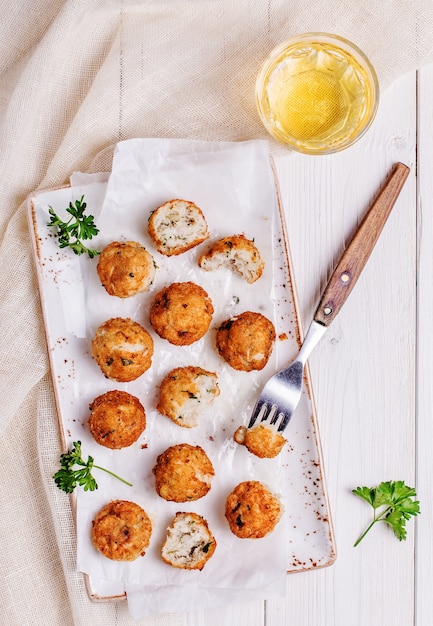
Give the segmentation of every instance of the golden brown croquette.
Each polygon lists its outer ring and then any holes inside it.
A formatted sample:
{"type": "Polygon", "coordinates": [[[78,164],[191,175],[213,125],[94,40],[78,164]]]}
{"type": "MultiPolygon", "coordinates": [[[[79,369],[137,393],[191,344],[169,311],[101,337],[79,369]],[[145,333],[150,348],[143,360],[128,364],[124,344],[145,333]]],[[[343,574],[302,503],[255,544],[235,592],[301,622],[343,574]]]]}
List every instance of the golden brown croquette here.
{"type": "Polygon", "coordinates": [[[108,320],[99,327],[92,342],[92,354],[103,373],[107,378],[121,382],[128,382],[136,379],[149,369],[151,365],[154,347],[153,340],[149,333],[138,323],[129,318],[122,318],[116,317],[108,320]]]}
{"type": "Polygon", "coordinates": [[[198,263],[201,268],[207,271],[211,271],[221,267],[228,267],[244,278],[250,284],[255,282],[262,276],[265,264],[258,249],[253,241],[241,234],[225,237],[214,243],[207,253],[200,256],[198,263]]]}
{"type": "Polygon", "coordinates": [[[246,481],[237,485],[234,490],[230,493],[226,501],[225,513],[231,532],[240,538],[262,538],[268,534],[273,530],[280,519],[282,511],[279,499],[259,481],[246,481]]]}
{"type": "Polygon", "coordinates": [[[230,366],[237,370],[245,371],[260,370],[266,365],[272,352],[276,336],[275,328],[272,322],[261,314],[256,312],[247,311],[223,322],[217,330],[216,339],[216,346],[218,352],[230,366]]]}
{"type": "Polygon", "coordinates": [[[132,241],[119,242],[115,241],[106,246],[100,255],[97,266],[97,273],[103,286],[109,295],[125,298],[133,296],[138,293],[148,291],[154,280],[156,268],[152,255],[139,243],[132,241]]]}
{"type": "Polygon", "coordinates": [[[149,516],[139,505],[133,502],[122,500],[114,500],[103,507],[96,516],[92,523],[91,540],[96,549],[109,559],[117,561],[133,561],[144,554],[149,545],[152,531],[152,526],[149,516]]]}
{"type": "Polygon", "coordinates": [[[209,237],[209,233],[206,220],[202,211],[197,205],[192,202],[180,199],[174,199],[166,202],[153,211],[150,216],[148,226],[149,235],[153,240],[159,252],[166,256],[178,255],[185,252],[201,243],[209,237]]]}
{"type": "Polygon", "coordinates": [[[181,443],[170,447],[158,456],[153,471],[155,478],[155,487],[158,494],[167,501],[184,502],[197,500],[207,494],[211,487],[211,482],[214,475],[214,467],[203,448],[185,443],[181,443]]]}
{"type": "Polygon", "coordinates": [[[138,398],[125,391],[113,390],[105,393],[94,399],[90,406],[90,413],[88,424],[91,433],[97,443],[111,449],[119,449],[130,446],[140,437],[146,426],[146,417],[144,408],[138,398]]]}
{"type": "Polygon", "coordinates": [[[218,378],[216,373],[207,371],[200,367],[190,366],[174,368],[163,379],[160,386],[157,408],[160,413],[168,417],[181,426],[190,428],[197,425],[200,413],[209,406],[220,392],[218,384],[218,378]]]}
{"type": "Polygon", "coordinates": [[[163,288],[156,296],[151,306],[150,313],[150,321],[157,334],[174,345],[190,345],[203,337],[209,328],[214,310],[211,300],[206,291],[200,286],[192,282],[183,282],[181,283],[173,283],[163,288]]]}
{"type": "Polygon", "coordinates": [[[250,452],[261,458],[274,458],[280,453],[286,441],[282,434],[275,431],[272,427],[261,424],[248,428],[241,426],[237,429],[234,435],[234,439],[238,444],[245,445],[250,452]]]}
{"type": "Polygon", "coordinates": [[[216,541],[212,533],[209,528],[207,521],[201,516],[193,512],[178,512],[170,524],[167,529],[167,535],[161,550],[162,559],[168,564],[176,568],[191,570],[202,570],[214,553],[216,548],[216,541]]]}

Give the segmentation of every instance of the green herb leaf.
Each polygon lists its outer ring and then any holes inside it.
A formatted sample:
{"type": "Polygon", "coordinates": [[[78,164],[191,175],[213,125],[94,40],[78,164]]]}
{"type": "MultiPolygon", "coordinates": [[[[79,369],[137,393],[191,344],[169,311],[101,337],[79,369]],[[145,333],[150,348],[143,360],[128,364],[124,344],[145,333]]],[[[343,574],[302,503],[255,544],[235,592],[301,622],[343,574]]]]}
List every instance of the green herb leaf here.
{"type": "Polygon", "coordinates": [[[83,240],[91,240],[99,231],[94,222],[94,217],[91,215],[85,215],[84,213],[87,206],[83,196],[78,201],[77,199],[73,205],[70,201],[69,206],[66,210],[71,216],[67,222],[63,221],[55,212],[51,206],[49,206],[50,221],[46,225],[50,227],[55,227],[58,240],[59,247],[63,248],[70,247],[75,254],[80,255],[86,252],[90,258],[94,258],[95,256],[99,255],[99,251],[87,247],[83,244],[83,240]]]}
{"type": "Polygon", "coordinates": [[[407,534],[406,527],[406,521],[420,513],[419,501],[415,500],[416,496],[416,492],[414,488],[408,486],[402,481],[390,481],[380,483],[376,488],[358,487],[351,492],[365,501],[374,509],[373,518],[370,524],[357,540],[354,545],[358,545],[376,522],[383,521],[391,527],[395,535],[400,541],[406,539],[407,534]]]}
{"type": "Polygon", "coordinates": [[[109,470],[94,464],[94,458],[89,455],[86,462],[82,459],[81,444],[80,440],[73,443],[73,448],[60,456],[60,462],[61,468],[54,474],[53,478],[58,488],[67,493],[72,493],[78,485],[83,487],[84,491],[94,491],[99,487],[91,472],[93,468],[106,472],[131,487],[132,484],[109,470]]]}

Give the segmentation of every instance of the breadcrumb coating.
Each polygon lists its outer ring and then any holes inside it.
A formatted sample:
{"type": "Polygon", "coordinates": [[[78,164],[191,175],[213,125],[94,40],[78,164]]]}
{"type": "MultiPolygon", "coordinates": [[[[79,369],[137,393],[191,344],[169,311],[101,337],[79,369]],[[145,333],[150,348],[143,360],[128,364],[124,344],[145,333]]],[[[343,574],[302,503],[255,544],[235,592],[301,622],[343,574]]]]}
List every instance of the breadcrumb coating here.
{"type": "Polygon", "coordinates": [[[272,352],[276,336],[274,325],[269,319],[257,312],[246,311],[223,322],[217,330],[216,339],[216,347],[218,352],[230,366],[237,370],[245,371],[260,370],[264,368],[268,361],[272,352]]]}
{"type": "Polygon", "coordinates": [[[150,321],[157,334],[174,345],[189,345],[199,340],[205,335],[209,328],[214,310],[212,302],[206,291],[200,286],[192,282],[183,282],[181,283],[173,283],[163,288],[155,297],[150,310],[150,321]]]}
{"type": "Polygon", "coordinates": [[[121,382],[129,382],[136,379],[151,367],[154,346],[152,337],[141,325],[129,318],[118,318],[110,318],[98,328],[92,343],[92,355],[103,373],[107,378],[121,382]]]}
{"type": "Polygon", "coordinates": [[[186,200],[178,199],[174,199],[164,203],[151,213],[149,220],[148,229],[150,235],[160,253],[166,256],[178,255],[185,252],[201,243],[209,237],[209,233],[207,223],[204,215],[201,209],[194,203],[186,200]]]}
{"type": "Polygon", "coordinates": [[[213,466],[205,451],[199,446],[193,446],[184,442],[170,447],[158,456],[153,471],[155,478],[155,489],[162,498],[169,501],[182,502],[198,500],[207,494],[211,488],[211,481],[215,474],[213,466]]]}
{"type": "Polygon", "coordinates": [[[216,548],[216,541],[212,533],[209,528],[208,523],[203,517],[193,512],[178,512],[170,524],[167,530],[167,535],[161,550],[162,559],[168,564],[176,568],[191,570],[202,570],[214,553],[216,548]]]}
{"type": "Polygon", "coordinates": [[[115,241],[106,246],[100,255],[97,266],[97,273],[103,286],[109,295],[125,298],[133,296],[138,293],[148,291],[154,280],[156,268],[152,255],[140,244],[133,241],[119,242],[115,241]]]}
{"type": "Polygon", "coordinates": [[[242,234],[225,237],[219,240],[210,248],[206,254],[201,255],[198,261],[198,265],[203,269],[207,271],[211,271],[221,267],[228,267],[241,276],[250,284],[254,283],[262,276],[265,265],[260,253],[253,240],[248,239],[242,234]]]}
{"type": "Polygon", "coordinates": [[[260,458],[274,458],[280,453],[287,440],[279,433],[274,430],[270,427],[262,424],[259,424],[249,429],[242,425],[237,429],[234,435],[234,440],[241,445],[245,445],[250,452],[260,458]]]}
{"type": "Polygon", "coordinates": [[[194,366],[173,368],[163,379],[160,386],[157,408],[160,413],[168,417],[180,426],[190,428],[196,426],[201,412],[209,406],[220,393],[217,374],[194,366]]]}
{"type": "Polygon", "coordinates": [[[90,413],[88,424],[91,433],[97,443],[111,449],[118,449],[129,447],[140,437],[146,426],[146,417],[144,407],[136,397],[124,391],[114,390],[105,393],[94,399],[90,406],[90,413]]]}
{"type": "Polygon", "coordinates": [[[152,531],[152,526],[149,516],[139,505],[133,502],[122,500],[114,500],[103,507],[96,516],[92,523],[91,534],[91,540],[96,549],[109,559],[117,561],[133,561],[144,554],[149,545],[152,531]]]}
{"type": "Polygon", "coordinates": [[[226,501],[225,516],[227,520],[231,531],[239,538],[248,538],[255,539],[262,538],[271,532],[279,521],[281,516],[282,510],[279,499],[267,488],[260,481],[245,481],[236,486],[234,490],[230,493],[226,501]]]}

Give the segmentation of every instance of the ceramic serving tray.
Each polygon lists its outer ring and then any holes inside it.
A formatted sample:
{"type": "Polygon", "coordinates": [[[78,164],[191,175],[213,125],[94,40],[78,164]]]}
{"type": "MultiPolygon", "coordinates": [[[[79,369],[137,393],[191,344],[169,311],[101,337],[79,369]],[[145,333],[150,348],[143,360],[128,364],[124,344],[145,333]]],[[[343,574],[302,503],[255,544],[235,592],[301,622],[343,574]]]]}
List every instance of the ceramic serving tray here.
{"type": "MultiPolygon", "coordinates": [[[[283,211],[272,163],[262,168],[263,149],[251,161],[259,172],[253,173],[245,158],[242,166],[229,144],[209,151],[206,146],[183,144],[173,153],[151,141],[146,160],[141,161],[142,144],[122,145],[110,177],[74,176],[73,183],[62,188],[39,190],[28,198],[28,211],[61,434],[65,451],[74,441],[81,440],[84,455],[91,454],[97,463],[109,468],[133,482],[132,489],[104,475],[95,474],[100,488],[94,493],[75,492],[73,498],[77,522],[77,567],[85,574],[90,597],[96,601],[120,600],[139,587],[200,585],[206,587],[262,589],[263,581],[251,577],[248,559],[253,558],[254,563],[268,561],[271,570],[273,550],[283,540],[284,572],[296,572],[329,566],[335,561],[335,545],[323,471],[319,433],[308,367],[302,399],[285,434],[288,441],[278,460],[258,459],[232,440],[235,429],[247,420],[264,381],[296,355],[302,336],[299,319],[283,211]],[[182,441],[204,446],[215,466],[216,482],[211,494],[196,504],[187,503],[185,510],[196,510],[211,522],[219,547],[200,577],[186,579],[183,572],[162,564],[157,554],[163,531],[180,504],[163,502],[154,492],[151,471],[157,455],[170,444],[182,441]],[[90,243],[100,250],[112,240],[138,240],[152,253],[157,267],[155,282],[149,292],[124,300],[109,296],[98,281],[96,269],[97,258],[77,257],[68,249],[60,250],[53,230],[48,226],[50,206],[61,216],[70,202],[84,195],[101,233],[90,243]],[[213,324],[206,337],[195,346],[182,350],[157,337],[148,321],[150,303],[161,286],[184,279],[200,283],[211,296],[215,310],[213,324]],[[94,515],[110,498],[134,499],[150,512],[155,530],[149,553],[128,569],[104,558],[91,546],[89,528],[94,515]],[[105,378],[91,356],[91,341],[98,324],[114,316],[132,317],[150,331],[156,344],[152,371],[134,382],[118,384],[105,378]],[[251,478],[273,483],[284,504],[284,516],[268,545],[256,543],[254,549],[231,537],[220,510],[224,496],[233,484],[251,478]],[[157,412],[155,408],[159,382],[171,367],[189,364],[201,365],[218,373],[221,393],[210,412],[196,430],[181,428],[157,412]],[[216,324],[247,309],[265,313],[275,324],[277,338],[272,358],[263,371],[251,374],[235,372],[217,354],[213,343],[216,324]],[[149,213],[168,198],[186,197],[200,205],[209,223],[210,240],[176,259],[163,258],[153,246],[146,229],[149,213]],[[113,387],[124,389],[139,397],[146,409],[147,427],[141,438],[127,450],[108,450],[93,440],[87,426],[90,401],[113,387]],[[242,232],[254,239],[265,260],[265,275],[251,286],[227,268],[206,273],[198,267],[197,258],[218,237],[242,232]],[[244,566],[225,565],[228,553],[237,555],[244,566]],[[146,182],[141,189],[131,182],[138,174],[146,182]],[[255,200],[250,186],[256,184],[261,190],[255,200]],[[132,174],[129,162],[131,150],[136,159],[132,174]],[[150,171],[153,156],[156,170],[150,171]]],[[[282,556],[274,564],[278,570],[282,556]]]]}

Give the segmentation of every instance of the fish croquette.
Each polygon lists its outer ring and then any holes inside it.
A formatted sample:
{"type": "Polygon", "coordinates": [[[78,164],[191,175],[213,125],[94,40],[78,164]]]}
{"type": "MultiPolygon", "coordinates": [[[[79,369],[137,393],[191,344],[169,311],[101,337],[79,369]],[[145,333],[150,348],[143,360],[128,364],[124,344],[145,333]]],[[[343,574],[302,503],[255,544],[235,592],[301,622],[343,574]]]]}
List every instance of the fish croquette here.
{"type": "Polygon", "coordinates": [[[209,271],[217,269],[221,267],[228,267],[241,276],[250,284],[256,282],[262,275],[264,268],[264,262],[257,247],[253,241],[241,234],[222,238],[211,247],[206,254],[199,256],[198,265],[204,270],[209,271]]]}
{"type": "Polygon", "coordinates": [[[218,352],[230,366],[237,370],[245,371],[260,370],[264,368],[267,363],[272,352],[276,336],[274,325],[269,319],[257,312],[247,311],[223,322],[216,331],[216,347],[218,352]]]}
{"type": "Polygon", "coordinates": [[[249,538],[253,539],[262,538],[268,534],[273,530],[280,519],[282,511],[279,499],[273,494],[260,481],[245,481],[236,486],[234,490],[230,493],[226,501],[225,511],[225,515],[232,533],[240,538],[249,538]]]}
{"type": "Polygon", "coordinates": [[[142,292],[148,291],[154,280],[156,268],[152,255],[139,243],[132,241],[119,242],[115,241],[106,246],[100,255],[97,267],[97,272],[102,285],[109,295],[116,296],[120,298],[127,298],[142,292]]]}
{"type": "Polygon", "coordinates": [[[97,443],[111,449],[120,449],[130,446],[140,437],[146,426],[146,419],[145,410],[139,399],[127,392],[118,390],[111,390],[94,399],[90,406],[90,413],[88,424],[91,434],[97,443]]]}
{"type": "Polygon", "coordinates": [[[149,220],[148,227],[149,235],[153,240],[159,252],[166,256],[178,255],[196,246],[201,243],[209,237],[209,233],[207,223],[202,210],[194,203],[186,200],[178,199],[174,199],[164,203],[151,213],[149,220]]]}
{"type": "Polygon", "coordinates": [[[161,551],[162,559],[168,564],[176,568],[191,570],[202,570],[207,562],[215,552],[216,546],[216,541],[212,533],[209,528],[207,521],[201,516],[193,512],[178,512],[167,529],[167,535],[161,551]]]}
{"type": "Polygon", "coordinates": [[[158,456],[153,471],[155,478],[155,488],[158,495],[168,501],[181,502],[192,501],[200,499],[210,491],[214,470],[212,463],[204,450],[199,445],[193,446],[186,443],[182,443],[170,447],[158,456]]]}
{"type": "Polygon", "coordinates": [[[122,318],[116,317],[108,320],[99,327],[92,342],[92,355],[103,373],[107,378],[121,382],[129,382],[136,379],[149,369],[151,365],[154,347],[153,340],[151,336],[141,325],[129,318],[122,318]]]}
{"type": "Polygon", "coordinates": [[[180,283],[173,283],[163,288],[155,297],[150,310],[150,321],[157,334],[174,345],[189,345],[201,339],[206,333],[209,328],[214,310],[212,302],[206,291],[200,286],[192,282],[182,282],[180,283]]]}
{"type": "Polygon", "coordinates": [[[245,445],[248,450],[260,458],[274,458],[279,454],[287,440],[279,433],[275,431],[272,427],[260,424],[251,428],[247,428],[241,425],[236,431],[234,435],[234,440],[241,445],[245,445]]]}
{"type": "Polygon", "coordinates": [[[149,545],[152,531],[151,520],[145,511],[136,503],[123,500],[114,500],[103,507],[96,516],[92,523],[91,540],[96,549],[109,559],[117,561],[133,561],[144,554],[149,545]]]}
{"type": "Polygon", "coordinates": [[[160,413],[168,417],[180,426],[190,428],[197,425],[200,413],[208,407],[220,393],[217,374],[194,366],[173,368],[163,379],[160,386],[157,409],[160,413]]]}

